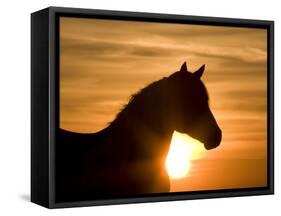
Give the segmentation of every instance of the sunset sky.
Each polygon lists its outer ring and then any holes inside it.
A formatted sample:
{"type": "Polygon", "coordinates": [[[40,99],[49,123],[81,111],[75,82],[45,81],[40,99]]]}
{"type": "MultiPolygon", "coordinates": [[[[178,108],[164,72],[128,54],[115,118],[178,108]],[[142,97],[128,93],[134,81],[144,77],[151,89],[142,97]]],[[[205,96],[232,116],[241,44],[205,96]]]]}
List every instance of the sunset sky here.
{"type": "Polygon", "coordinates": [[[182,63],[186,60],[189,71],[194,71],[204,64],[206,68],[202,79],[208,90],[210,98],[210,107],[223,133],[222,144],[217,148],[203,153],[201,158],[192,161],[189,173],[186,177],[171,181],[172,186],[171,191],[184,191],[255,187],[266,186],[266,153],[267,140],[266,95],[267,52],[267,33],[265,29],[205,26],[199,25],[173,24],[76,18],[60,18],[60,127],[69,130],[79,132],[96,132],[107,126],[128,100],[131,95],[152,82],[178,71],[182,63]]]}

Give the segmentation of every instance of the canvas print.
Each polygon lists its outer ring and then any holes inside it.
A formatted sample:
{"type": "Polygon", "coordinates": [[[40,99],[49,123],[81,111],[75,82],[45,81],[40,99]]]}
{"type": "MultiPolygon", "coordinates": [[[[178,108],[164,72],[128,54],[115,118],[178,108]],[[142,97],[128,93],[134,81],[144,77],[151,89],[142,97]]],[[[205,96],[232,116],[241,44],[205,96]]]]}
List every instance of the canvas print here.
{"type": "Polygon", "coordinates": [[[59,130],[56,136],[55,151],[55,198],[57,202],[87,201],[91,200],[136,197],[179,192],[186,192],[267,187],[267,29],[256,28],[168,23],[68,17],[60,16],[59,23],[59,130]]]}

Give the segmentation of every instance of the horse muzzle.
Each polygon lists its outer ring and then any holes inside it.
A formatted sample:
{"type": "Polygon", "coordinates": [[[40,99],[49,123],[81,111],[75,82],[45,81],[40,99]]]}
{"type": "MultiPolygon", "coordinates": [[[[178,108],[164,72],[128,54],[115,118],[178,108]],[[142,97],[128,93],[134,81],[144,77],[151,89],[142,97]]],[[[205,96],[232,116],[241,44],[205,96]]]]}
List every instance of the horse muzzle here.
{"type": "Polygon", "coordinates": [[[210,150],[215,148],[219,146],[221,142],[222,137],[222,133],[221,129],[218,128],[217,132],[213,135],[210,138],[209,136],[206,142],[204,142],[204,145],[205,149],[210,150]]]}

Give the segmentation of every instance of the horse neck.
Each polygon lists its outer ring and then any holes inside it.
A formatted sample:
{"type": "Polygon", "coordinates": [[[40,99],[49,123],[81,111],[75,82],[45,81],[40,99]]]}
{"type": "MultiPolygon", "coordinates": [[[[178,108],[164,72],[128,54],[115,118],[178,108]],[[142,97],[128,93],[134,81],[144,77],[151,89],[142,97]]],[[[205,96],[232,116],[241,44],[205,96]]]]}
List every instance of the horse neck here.
{"type": "Polygon", "coordinates": [[[136,102],[132,107],[132,105],[128,108],[124,109],[113,122],[109,125],[122,130],[131,131],[146,130],[159,135],[160,136],[165,136],[173,132],[170,121],[168,118],[169,114],[166,102],[165,94],[161,88],[153,90],[148,94],[140,100],[136,102]]]}
{"type": "Polygon", "coordinates": [[[130,149],[134,145],[134,151],[139,151],[134,153],[141,157],[146,154],[150,157],[157,158],[161,157],[167,153],[173,131],[170,127],[170,125],[165,111],[160,109],[165,109],[165,102],[164,97],[158,94],[158,97],[147,99],[150,100],[157,100],[155,101],[151,101],[144,106],[141,102],[135,111],[132,107],[131,110],[126,110],[128,114],[122,115],[122,117],[115,120],[112,123],[109,127],[110,134],[113,139],[118,140],[122,140],[122,144],[126,149],[130,149]],[[155,106],[156,103],[159,106],[155,106]],[[142,154],[138,152],[144,152],[142,154]],[[126,135],[124,138],[124,134],[126,135]]]}

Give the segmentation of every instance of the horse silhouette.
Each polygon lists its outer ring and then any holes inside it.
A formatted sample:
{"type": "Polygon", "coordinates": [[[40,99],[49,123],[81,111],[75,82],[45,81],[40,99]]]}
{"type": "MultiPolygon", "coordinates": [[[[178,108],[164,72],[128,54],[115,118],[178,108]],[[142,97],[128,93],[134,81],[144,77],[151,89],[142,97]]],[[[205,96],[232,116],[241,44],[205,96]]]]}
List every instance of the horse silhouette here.
{"type": "Polygon", "coordinates": [[[82,134],[59,129],[56,142],[56,155],[55,159],[56,169],[56,202],[89,200],[138,196],[156,193],[169,192],[170,188],[169,176],[164,166],[172,135],[174,131],[185,133],[202,142],[207,150],[214,148],[220,144],[222,133],[208,105],[208,93],[201,79],[205,66],[200,67],[195,73],[188,72],[185,62],[179,71],[150,84],[131,97],[127,105],[119,112],[114,120],[104,129],[96,133],[82,134]]]}

